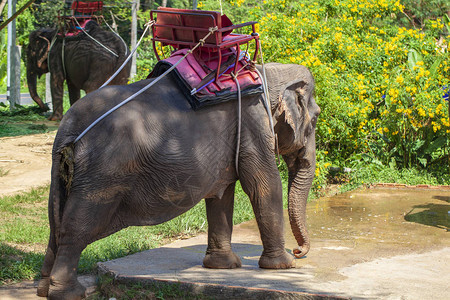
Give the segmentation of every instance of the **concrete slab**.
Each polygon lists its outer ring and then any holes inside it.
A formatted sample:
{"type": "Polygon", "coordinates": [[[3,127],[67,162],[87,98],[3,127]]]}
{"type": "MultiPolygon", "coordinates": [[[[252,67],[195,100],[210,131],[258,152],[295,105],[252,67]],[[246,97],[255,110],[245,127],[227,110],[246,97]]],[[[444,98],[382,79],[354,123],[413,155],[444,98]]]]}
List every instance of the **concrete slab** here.
{"type": "MultiPolygon", "coordinates": [[[[35,104],[34,100],[31,97],[29,93],[21,93],[20,96],[20,100],[19,98],[18,104],[23,105],[30,105],[35,104]]],[[[9,102],[6,94],[0,94],[0,103],[10,104],[9,103],[9,102]]]]}
{"type": "MultiPolygon", "coordinates": [[[[196,293],[210,295],[217,299],[322,299],[326,298],[383,299],[449,299],[450,265],[450,235],[448,231],[450,220],[450,191],[435,189],[376,189],[352,192],[332,197],[315,200],[308,204],[308,221],[312,247],[307,257],[296,260],[296,268],[285,270],[260,270],[257,265],[262,248],[257,227],[254,220],[234,227],[233,250],[242,258],[243,268],[231,270],[212,270],[201,267],[206,246],[206,234],[191,239],[178,241],[166,246],[98,264],[100,273],[112,275],[119,282],[133,282],[178,284],[196,293]]],[[[293,249],[295,242],[286,217],[286,248],[293,249]]]]}

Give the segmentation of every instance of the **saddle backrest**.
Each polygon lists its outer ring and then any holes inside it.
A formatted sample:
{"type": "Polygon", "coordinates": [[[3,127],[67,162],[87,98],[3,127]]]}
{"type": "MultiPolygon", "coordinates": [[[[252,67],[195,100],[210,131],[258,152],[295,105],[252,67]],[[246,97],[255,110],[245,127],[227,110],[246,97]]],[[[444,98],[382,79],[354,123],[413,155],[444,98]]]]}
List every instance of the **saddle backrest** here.
{"type": "Polygon", "coordinates": [[[79,14],[86,15],[90,15],[98,11],[101,11],[103,7],[103,1],[87,2],[74,1],[72,4],[71,9],[73,10],[73,14],[75,15],[79,14]]]}
{"type": "MultiPolygon", "coordinates": [[[[169,44],[173,44],[177,42],[183,42],[196,43],[208,33],[210,28],[215,27],[222,28],[222,17],[219,12],[211,11],[188,10],[171,8],[165,8],[161,7],[151,13],[156,13],[156,22],[153,28],[153,36],[158,40],[164,42],[164,40],[170,41],[169,44]]],[[[218,45],[222,42],[223,32],[216,31],[206,39],[206,44],[218,45]]]]}

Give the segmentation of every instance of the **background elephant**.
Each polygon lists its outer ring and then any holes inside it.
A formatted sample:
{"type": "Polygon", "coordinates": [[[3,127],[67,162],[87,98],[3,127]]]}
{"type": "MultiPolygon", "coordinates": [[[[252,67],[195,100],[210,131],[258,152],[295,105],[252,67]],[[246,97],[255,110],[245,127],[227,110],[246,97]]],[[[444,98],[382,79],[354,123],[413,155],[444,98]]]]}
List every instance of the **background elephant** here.
{"type": "MultiPolygon", "coordinates": [[[[165,77],[155,85],[102,120],[76,142],[77,137],[90,125],[107,111],[145,86],[154,79],[149,79],[128,85],[106,87],[89,94],[70,109],[62,120],[54,143],[49,208],[51,234],[41,274],[37,295],[65,299],[78,298],[84,296],[84,288],[77,282],[76,271],[81,252],[88,244],[129,226],[160,224],[187,211],[205,198],[208,223],[208,244],[203,264],[207,268],[235,268],[241,266],[241,259],[231,250],[232,220],[235,184],[238,179],[252,204],[264,249],[258,264],[263,268],[291,268],[294,258],[284,249],[282,185],[274,153],[275,139],[271,132],[269,118],[260,94],[242,98],[242,125],[237,169],[236,162],[238,115],[237,101],[231,101],[193,111],[172,77],[165,77]]],[[[300,257],[310,250],[305,221],[305,208],[315,169],[315,128],[320,109],[313,98],[314,82],[312,75],[306,67],[295,65],[267,64],[267,71],[275,131],[278,137],[278,148],[289,168],[289,213],[292,229],[299,245],[294,251],[295,256],[300,257]]]]}
{"type": "MultiPolygon", "coordinates": [[[[69,36],[63,37],[59,35],[56,29],[42,29],[34,31],[30,34],[27,52],[27,79],[30,95],[43,111],[49,110],[39,96],[36,89],[37,76],[50,72],[51,76],[51,90],[53,109],[53,113],[49,120],[61,120],[63,113],[63,84],[66,79],[69,93],[70,102],[72,106],[80,97],[80,90],[83,89],[87,94],[97,89],[110,78],[126,59],[129,54],[129,49],[121,38],[113,32],[103,30],[95,21],[91,21],[86,24],[85,31],[96,40],[96,41],[82,33],[76,36],[69,36]],[[51,44],[56,34],[56,39],[53,45],[51,44]]],[[[131,63],[128,63],[110,84],[126,84],[130,74],[131,63]]]]}

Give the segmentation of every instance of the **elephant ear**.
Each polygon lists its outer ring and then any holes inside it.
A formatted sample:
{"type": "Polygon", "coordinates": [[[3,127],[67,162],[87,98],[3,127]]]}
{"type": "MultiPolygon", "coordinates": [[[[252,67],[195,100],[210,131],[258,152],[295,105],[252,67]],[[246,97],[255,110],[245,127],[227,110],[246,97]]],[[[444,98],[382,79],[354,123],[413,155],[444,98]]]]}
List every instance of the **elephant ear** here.
{"type": "Polygon", "coordinates": [[[48,30],[38,30],[31,33],[29,37],[28,55],[34,62],[35,66],[40,70],[42,66],[45,61],[46,61],[48,57],[48,53],[50,49],[51,41],[50,43],[51,36],[51,32],[48,30]]]}
{"type": "Polygon", "coordinates": [[[314,100],[313,94],[314,88],[314,80],[310,72],[305,68],[307,72],[303,72],[299,73],[297,78],[287,83],[280,88],[274,115],[276,122],[275,130],[278,135],[280,153],[289,153],[297,151],[305,146],[310,135],[314,130],[318,115],[320,110],[314,100]]]}

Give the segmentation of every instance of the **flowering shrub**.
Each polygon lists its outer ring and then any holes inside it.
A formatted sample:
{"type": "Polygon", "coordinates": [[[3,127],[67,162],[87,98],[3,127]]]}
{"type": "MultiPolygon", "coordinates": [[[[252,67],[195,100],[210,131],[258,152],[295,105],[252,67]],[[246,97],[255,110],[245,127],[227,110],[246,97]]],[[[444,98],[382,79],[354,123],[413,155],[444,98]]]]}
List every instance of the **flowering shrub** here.
{"type": "MultiPolygon", "coordinates": [[[[314,1],[276,0],[255,1],[249,0],[228,0],[227,4],[231,6],[230,13],[235,22],[255,20],[259,22],[258,29],[262,43],[265,61],[302,64],[310,68],[315,77],[317,101],[322,110],[318,124],[317,135],[318,150],[327,154],[318,164],[334,163],[340,166],[360,154],[365,154],[387,165],[402,167],[426,167],[444,157],[448,150],[447,136],[450,131],[448,115],[448,105],[443,97],[449,91],[450,65],[448,46],[449,39],[442,33],[450,24],[450,20],[438,18],[427,20],[423,30],[403,28],[395,25],[396,16],[403,14],[404,7],[399,0],[318,0],[314,1]],[[256,5],[245,13],[245,7],[251,2],[256,5]],[[243,18],[235,21],[234,16],[243,18]]],[[[212,1],[203,1],[203,9],[218,9],[212,1]]]]}

